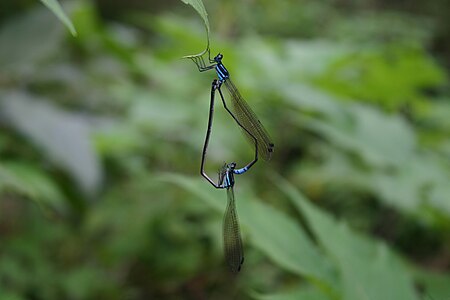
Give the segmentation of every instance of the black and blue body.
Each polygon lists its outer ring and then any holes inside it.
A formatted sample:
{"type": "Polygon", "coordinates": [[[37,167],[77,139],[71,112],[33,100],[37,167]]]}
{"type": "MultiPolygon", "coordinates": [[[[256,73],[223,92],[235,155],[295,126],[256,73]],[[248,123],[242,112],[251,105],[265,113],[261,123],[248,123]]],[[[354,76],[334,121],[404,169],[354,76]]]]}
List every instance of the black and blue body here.
{"type": "Polygon", "coordinates": [[[236,163],[232,162],[234,163],[225,164],[219,172],[219,175],[218,188],[228,188],[233,187],[235,182],[234,179],[234,174],[238,174],[238,175],[242,174],[246,172],[251,168],[247,166],[244,167],[239,169],[235,169],[236,165],[236,163]]]}
{"type": "MultiPolygon", "coordinates": [[[[201,175],[217,189],[227,189],[227,205],[223,221],[223,242],[226,261],[231,272],[235,273],[239,272],[244,260],[243,246],[242,241],[237,214],[234,194],[235,174],[242,174],[248,171],[258,160],[258,151],[257,140],[251,133],[247,132],[253,140],[255,147],[255,155],[253,160],[244,167],[236,169],[236,163],[225,164],[219,172],[219,178],[217,183],[212,180],[206,173],[204,169],[207,150],[211,133],[213,119],[215,91],[217,88],[218,81],[215,79],[212,84],[210,109],[207,132],[202,154],[201,167],[201,175]]],[[[228,109],[224,101],[223,103],[228,112],[228,109]]],[[[238,124],[240,123],[235,119],[238,124]]]]}
{"type": "Polygon", "coordinates": [[[214,60],[216,63],[215,68],[218,78],[219,82],[222,83],[228,79],[229,79],[229,73],[225,66],[223,64],[221,60],[222,60],[223,56],[222,54],[218,54],[214,59],[214,60]]]}
{"type": "Polygon", "coordinates": [[[229,269],[234,273],[239,272],[244,261],[243,245],[241,236],[234,195],[234,174],[242,174],[246,172],[248,168],[235,169],[237,163],[233,163],[225,164],[224,165],[219,172],[219,179],[218,184],[219,188],[227,189],[227,205],[223,221],[223,240],[225,256],[229,269]]]}
{"type": "Polygon", "coordinates": [[[234,193],[234,175],[242,174],[246,172],[257,162],[259,155],[265,160],[270,160],[274,149],[274,145],[265,129],[254,113],[242,97],[230,78],[230,74],[222,62],[223,54],[218,54],[213,60],[209,59],[209,65],[206,65],[201,55],[199,56],[190,56],[201,72],[213,69],[215,69],[218,78],[213,80],[211,88],[210,107],[207,131],[203,148],[201,164],[201,175],[217,189],[226,189],[228,200],[223,222],[223,231],[224,247],[226,260],[231,271],[235,273],[239,272],[244,261],[243,248],[236,208],[234,193]],[[204,169],[205,163],[213,122],[214,108],[216,91],[218,91],[225,109],[231,116],[242,130],[244,134],[250,142],[255,148],[255,154],[254,159],[242,168],[236,168],[236,163],[225,164],[219,172],[219,179],[217,183],[208,176],[204,169]],[[227,103],[221,89],[221,85],[225,85],[230,97],[232,106],[228,107],[227,103]]]}
{"type": "Polygon", "coordinates": [[[233,179],[233,181],[228,183],[225,181],[226,186],[223,186],[224,181],[220,177],[218,183],[215,183],[206,173],[204,169],[207,154],[207,150],[211,134],[213,121],[214,112],[215,96],[215,92],[220,82],[215,78],[212,83],[211,91],[210,108],[207,131],[204,144],[202,153],[201,168],[201,175],[216,188],[225,188],[234,184],[234,179],[233,174],[242,174],[246,172],[257,162],[258,158],[258,142],[256,137],[244,127],[241,124],[234,116],[227,106],[225,101],[222,102],[225,108],[231,115],[242,129],[250,138],[253,142],[255,148],[255,152],[254,159],[246,165],[244,167],[236,169],[236,164],[234,163],[234,167],[226,174],[228,174],[226,179],[233,179]]]}

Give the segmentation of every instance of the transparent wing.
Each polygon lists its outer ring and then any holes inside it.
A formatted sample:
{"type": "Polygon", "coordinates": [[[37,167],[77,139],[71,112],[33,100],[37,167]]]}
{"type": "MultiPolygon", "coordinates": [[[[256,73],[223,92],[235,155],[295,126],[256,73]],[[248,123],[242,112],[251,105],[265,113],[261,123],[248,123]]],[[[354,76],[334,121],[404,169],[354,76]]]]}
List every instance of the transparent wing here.
{"type": "Polygon", "coordinates": [[[228,202],[223,222],[223,229],[224,249],[226,261],[232,273],[236,273],[240,271],[243,260],[244,262],[243,248],[236,208],[233,187],[229,187],[227,191],[228,202]]]}
{"type": "Polygon", "coordinates": [[[226,169],[227,164],[225,162],[224,165],[219,169],[218,174],[218,185],[221,186],[223,184],[224,180],[225,177],[227,172],[227,167],[226,169]]]}
{"type": "MultiPolygon", "coordinates": [[[[233,113],[242,126],[246,128],[257,140],[258,153],[263,159],[267,161],[271,159],[272,154],[274,150],[274,144],[262,124],[259,120],[256,115],[242,97],[232,81],[228,78],[224,83],[229,93],[231,98],[232,106],[233,113]]],[[[252,137],[243,129],[244,134],[248,139],[252,145],[254,145],[254,141],[252,137]]]]}

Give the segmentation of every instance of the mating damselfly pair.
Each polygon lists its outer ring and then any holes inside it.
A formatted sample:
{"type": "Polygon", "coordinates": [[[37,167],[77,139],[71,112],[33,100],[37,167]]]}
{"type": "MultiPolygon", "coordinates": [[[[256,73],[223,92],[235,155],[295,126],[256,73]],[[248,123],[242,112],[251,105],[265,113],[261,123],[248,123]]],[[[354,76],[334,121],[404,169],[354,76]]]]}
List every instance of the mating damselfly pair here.
{"type": "Polygon", "coordinates": [[[244,259],[243,248],[234,195],[234,175],[246,173],[257,161],[260,156],[266,161],[270,160],[274,149],[274,145],[267,132],[252,110],[243,98],[230,78],[230,74],[222,62],[223,57],[220,53],[211,60],[209,46],[203,54],[190,56],[185,56],[196,64],[200,72],[207,71],[212,69],[216,70],[217,78],[212,81],[210,101],[210,106],[207,131],[203,148],[201,164],[201,175],[216,188],[227,190],[228,201],[223,221],[223,238],[225,255],[227,263],[231,271],[235,273],[240,271],[244,259]],[[231,116],[255,149],[254,159],[242,168],[236,168],[236,162],[225,164],[219,171],[219,177],[217,183],[208,176],[204,169],[208,146],[212,129],[216,91],[218,91],[223,105],[225,109],[231,116]],[[228,105],[221,88],[225,86],[230,96],[231,107],[228,105]],[[204,54],[208,53],[208,63],[205,63],[204,54]]]}

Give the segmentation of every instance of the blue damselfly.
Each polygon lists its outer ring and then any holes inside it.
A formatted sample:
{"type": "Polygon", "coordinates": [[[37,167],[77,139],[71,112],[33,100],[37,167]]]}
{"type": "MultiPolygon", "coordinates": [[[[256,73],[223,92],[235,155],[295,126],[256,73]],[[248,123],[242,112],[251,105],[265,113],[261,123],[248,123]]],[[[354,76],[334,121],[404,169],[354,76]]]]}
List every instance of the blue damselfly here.
{"type": "Polygon", "coordinates": [[[206,52],[208,55],[209,65],[206,65],[202,55],[187,56],[197,65],[200,72],[215,69],[217,74],[218,78],[213,80],[211,88],[210,107],[207,131],[203,148],[201,166],[201,175],[217,189],[226,189],[228,201],[223,221],[223,237],[225,256],[228,266],[233,273],[239,272],[244,259],[242,242],[236,208],[234,193],[234,175],[246,173],[257,161],[260,153],[263,159],[267,161],[271,158],[273,151],[274,145],[265,129],[254,113],[242,97],[230,78],[229,72],[222,63],[223,54],[218,54],[212,61],[209,56],[209,47],[206,52]],[[219,172],[219,179],[217,183],[208,176],[204,169],[208,146],[212,129],[216,91],[218,91],[225,109],[231,116],[242,130],[247,138],[255,148],[255,155],[253,160],[245,166],[241,168],[236,168],[236,163],[234,162],[224,165],[219,172]],[[224,84],[230,96],[232,106],[230,109],[220,88],[224,84]]]}
{"type": "MultiPolygon", "coordinates": [[[[202,154],[201,167],[201,175],[217,189],[226,189],[227,191],[228,200],[223,222],[223,237],[225,257],[230,270],[234,273],[239,272],[244,259],[243,252],[242,242],[237,215],[234,194],[234,174],[242,174],[248,171],[258,160],[258,150],[257,141],[253,134],[249,132],[235,119],[238,124],[251,138],[255,147],[255,155],[253,160],[242,168],[237,169],[234,162],[224,165],[219,171],[219,177],[217,183],[208,176],[204,169],[211,132],[214,112],[215,95],[215,91],[217,88],[218,82],[215,78],[212,83],[211,92],[210,110],[209,114],[207,131],[202,154]]],[[[228,110],[225,102],[223,103],[228,112],[228,110]]]]}
{"type": "Polygon", "coordinates": [[[207,66],[202,55],[186,56],[196,64],[200,72],[215,69],[218,78],[215,85],[213,82],[213,92],[218,91],[222,100],[224,107],[242,129],[245,135],[252,144],[256,138],[258,152],[263,159],[267,161],[270,159],[274,150],[274,145],[267,132],[255,114],[241,95],[231,79],[228,71],[222,62],[223,57],[220,53],[212,59],[209,56],[210,53],[209,49],[207,50],[209,63],[207,66]],[[225,98],[220,87],[224,85],[229,93],[232,105],[231,109],[227,107],[225,98]]]}

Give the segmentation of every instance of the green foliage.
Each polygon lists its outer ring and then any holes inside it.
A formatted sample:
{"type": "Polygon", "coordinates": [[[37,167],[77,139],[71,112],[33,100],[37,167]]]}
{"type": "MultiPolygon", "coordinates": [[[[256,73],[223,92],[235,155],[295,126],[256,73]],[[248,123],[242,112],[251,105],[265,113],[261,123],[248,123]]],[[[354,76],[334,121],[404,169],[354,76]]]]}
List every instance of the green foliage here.
{"type": "Polygon", "coordinates": [[[313,80],[318,86],[338,96],[354,99],[358,99],[377,104],[391,111],[406,107],[414,107],[426,101],[426,97],[423,92],[427,90],[436,90],[445,83],[445,74],[422,50],[415,47],[395,46],[390,46],[380,49],[358,50],[360,51],[348,54],[332,63],[325,72],[313,80]]]}
{"type": "MultiPolygon", "coordinates": [[[[0,33],[0,62],[2,66],[2,70],[10,74],[8,77],[12,83],[18,77],[25,81],[38,71],[36,69],[38,63],[53,56],[61,45],[63,35],[63,31],[56,19],[49,15],[48,10],[43,9],[35,9],[17,17],[4,25],[0,33]],[[35,25],[39,22],[39,26],[35,25]],[[12,43],[13,39],[16,42],[12,43]]],[[[8,82],[1,82],[8,87],[8,82]]]]}
{"type": "MultiPolygon", "coordinates": [[[[111,22],[101,17],[108,14],[85,1],[74,1],[70,16],[79,34],[76,40],[67,35],[47,8],[33,9],[5,20],[0,29],[0,291],[0,299],[333,299],[447,299],[450,285],[447,263],[450,225],[449,188],[449,108],[448,75],[427,49],[434,35],[434,27],[424,25],[422,17],[397,14],[377,18],[355,8],[351,19],[330,3],[257,1],[255,11],[245,2],[211,2],[210,18],[218,29],[211,48],[224,54],[224,62],[241,92],[276,141],[274,160],[268,164],[259,161],[245,176],[236,176],[236,200],[245,248],[245,263],[239,276],[232,278],[224,265],[221,234],[222,215],[227,201],[223,190],[215,190],[198,175],[213,72],[198,73],[193,63],[178,58],[202,43],[204,33],[176,11],[151,16],[141,11],[138,18],[124,7],[128,17],[111,22]],[[318,16],[330,24],[316,26],[318,16]],[[272,37],[255,34],[258,28],[272,37]]],[[[239,130],[218,103],[206,170],[212,176],[224,161],[246,162],[254,154],[239,130]]],[[[202,16],[209,33],[206,13],[201,2],[189,2],[202,16]]],[[[158,6],[149,1],[152,12],[158,6]]]]}
{"type": "Polygon", "coordinates": [[[377,243],[365,236],[361,236],[354,232],[343,222],[338,222],[325,213],[312,206],[306,199],[291,186],[279,179],[280,188],[288,193],[294,204],[305,217],[308,224],[320,243],[336,261],[341,276],[342,292],[341,299],[418,299],[414,289],[412,278],[400,261],[392,254],[384,244],[377,243]]]}
{"type": "Polygon", "coordinates": [[[89,140],[90,133],[83,117],[68,113],[59,109],[47,101],[41,99],[24,93],[10,93],[2,95],[0,104],[4,117],[10,125],[36,145],[49,160],[54,162],[69,173],[84,191],[90,194],[94,193],[98,188],[100,183],[101,177],[100,169],[96,155],[89,140]]]}
{"type": "Polygon", "coordinates": [[[36,201],[44,207],[51,207],[52,209],[61,210],[67,205],[66,198],[60,189],[50,176],[42,172],[39,168],[18,162],[9,162],[4,164],[0,163],[0,193],[11,193],[21,195],[36,201]]]}
{"type": "Polygon", "coordinates": [[[254,295],[254,298],[260,300],[293,300],[300,299],[319,300],[326,299],[322,293],[315,288],[310,286],[306,286],[282,293],[278,294],[266,295],[257,295],[259,294],[254,295]]]}
{"type": "Polygon", "coordinates": [[[325,152],[323,161],[319,164],[312,162],[310,166],[304,166],[299,173],[303,181],[312,183],[320,178],[323,184],[342,184],[347,187],[362,189],[378,196],[380,200],[401,210],[412,213],[425,219],[429,218],[430,208],[434,213],[449,215],[448,202],[444,191],[449,174],[447,163],[438,156],[424,149],[418,142],[418,138],[413,127],[403,117],[396,115],[389,115],[366,105],[355,103],[333,103],[333,99],[328,95],[303,87],[299,87],[285,94],[296,107],[311,114],[321,114],[322,118],[297,118],[299,124],[322,136],[328,141],[326,149],[320,150],[325,152]],[[357,156],[359,160],[355,161],[348,157],[349,153],[357,156]],[[440,195],[435,198],[436,193],[440,195]]]}

